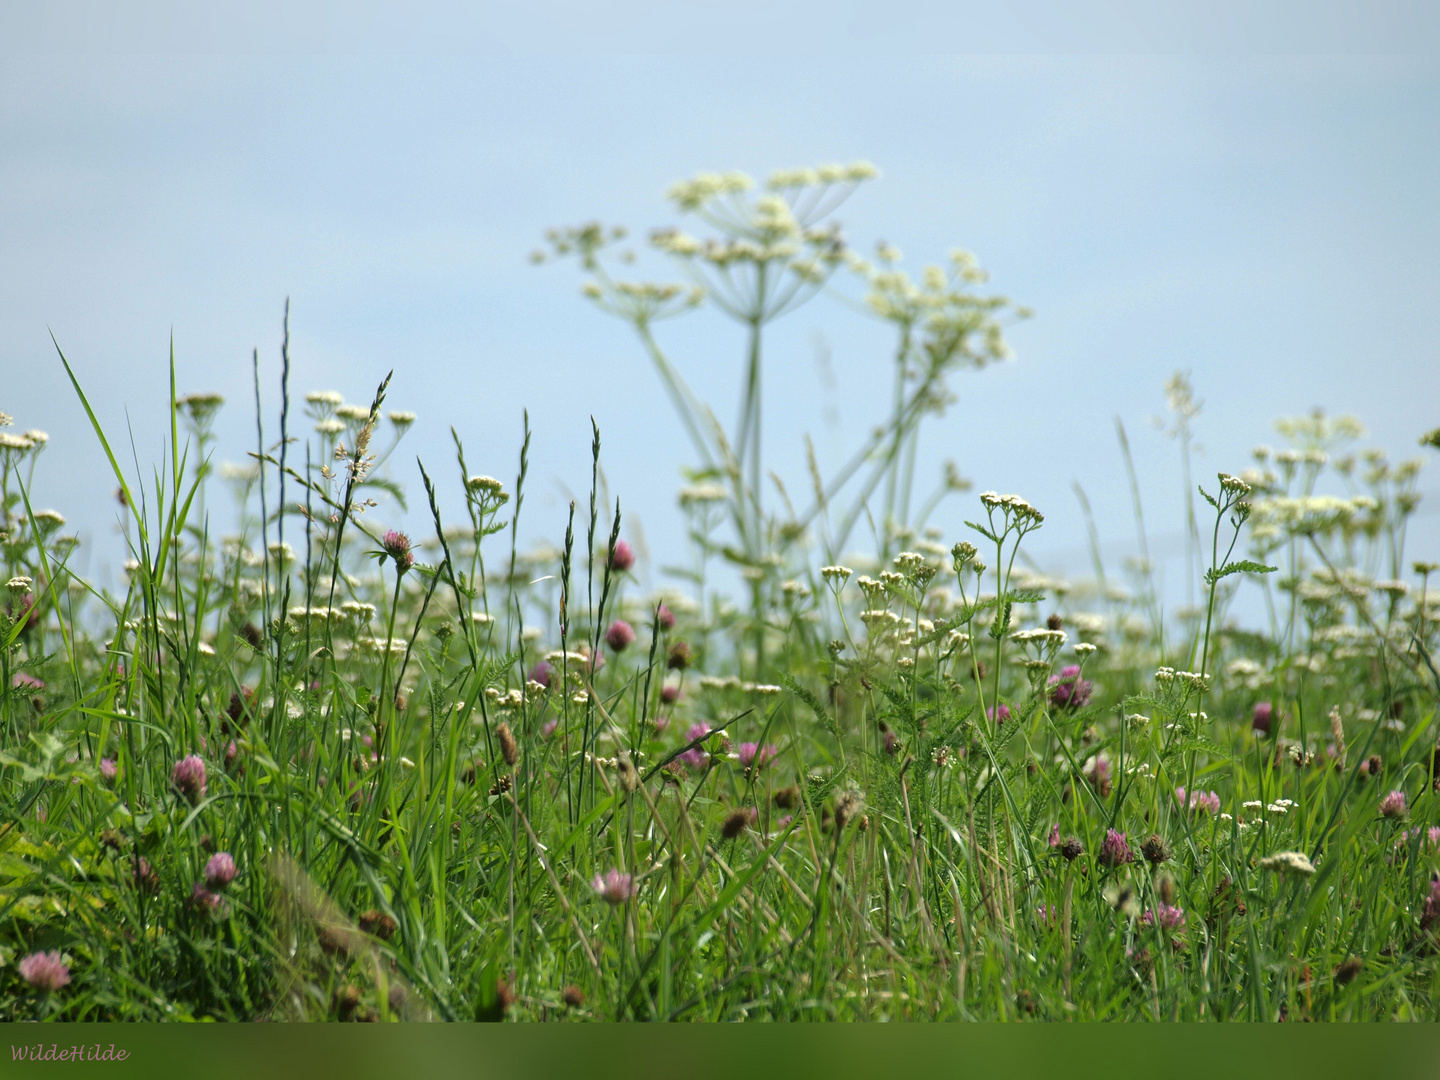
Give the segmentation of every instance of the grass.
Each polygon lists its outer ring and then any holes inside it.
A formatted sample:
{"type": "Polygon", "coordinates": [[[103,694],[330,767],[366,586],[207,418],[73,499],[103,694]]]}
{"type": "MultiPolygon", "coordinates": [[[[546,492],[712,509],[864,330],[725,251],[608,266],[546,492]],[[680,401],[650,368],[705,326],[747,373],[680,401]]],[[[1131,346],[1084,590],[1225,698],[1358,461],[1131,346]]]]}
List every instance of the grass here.
{"type": "MultiPolygon", "coordinates": [[[[939,538],[910,507],[915,443],[951,369],[1001,357],[995,301],[962,302],[961,276],[924,286],[950,306],[938,324],[903,307],[924,291],[864,264],[871,308],[898,326],[893,420],[842,478],[816,479],[815,513],[767,510],[760,496],[760,343],[782,255],[751,255],[747,341],[740,425],[729,437],[684,386],[650,331],[657,308],[684,296],[603,277],[596,242],[557,232],[559,254],[580,252],[602,304],[631,320],[693,434],[701,465],[680,497],[694,544],[683,590],[641,594],[619,507],[601,504],[597,428],[589,505],[572,506],[562,547],[519,551],[529,436],[510,484],[471,474],[458,434],[454,465],[414,467],[432,522],[422,542],[375,524],[378,497],[399,492],[387,460],[415,417],[385,410],[388,377],[367,406],[315,394],[282,399],[278,433],[258,423],[253,465],[228,474],[241,512],[234,536],[211,536],[214,395],[177,395],[172,363],[169,455],[144,483],[126,475],[97,421],[93,429],[115,473],[131,558],[123,591],[98,589],[68,568],[76,542],[33,500],[42,435],[3,433],[5,602],[0,802],[0,1015],[18,1019],[1011,1019],[1300,1020],[1436,1019],[1437,1012],[1436,616],[1430,565],[1404,562],[1417,467],[1347,450],[1356,425],[1316,415],[1281,423],[1290,449],[1258,452],[1254,468],[1201,483],[1193,533],[1196,607],[1166,616],[1144,565],[1123,590],[1104,578],[1072,588],[1026,571],[1023,545],[1045,517],[1015,496],[971,495],[967,536],[939,538]],[[1241,585],[1263,594],[1269,625],[1246,629],[1229,615],[1241,585]],[[870,508],[881,515],[868,560],[838,556],[870,508]],[[746,607],[717,589],[737,570],[746,607]]],[[[744,228],[770,228],[778,212],[715,186],[678,190],[682,210],[726,202],[744,228]]],[[[863,173],[799,179],[789,207],[860,179],[863,173]]],[[[1196,410],[1183,379],[1170,388],[1183,446],[1196,410]]]]}

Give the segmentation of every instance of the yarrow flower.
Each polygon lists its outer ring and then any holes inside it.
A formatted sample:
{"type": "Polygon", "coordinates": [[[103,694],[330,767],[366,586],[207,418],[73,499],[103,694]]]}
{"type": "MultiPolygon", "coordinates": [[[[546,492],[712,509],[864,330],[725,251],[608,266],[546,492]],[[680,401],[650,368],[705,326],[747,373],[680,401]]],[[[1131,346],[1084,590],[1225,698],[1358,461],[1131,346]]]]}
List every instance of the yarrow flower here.
{"type": "Polygon", "coordinates": [[[1303,852],[1295,851],[1280,852],[1261,860],[1259,864],[1261,868],[1290,875],[1301,876],[1309,876],[1315,874],[1315,868],[1308,857],[1303,852]]]}
{"type": "Polygon", "coordinates": [[[386,554],[394,560],[398,574],[403,574],[414,565],[414,557],[411,547],[411,541],[406,533],[395,530],[389,530],[383,535],[382,546],[386,554]]]}
{"type": "Polygon", "coordinates": [[[615,652],[621,652],[636,640],[635,632],[629,623],[622,620],[615,620],[606,631],[605,639],[608,646],[615,652]]]}
{"type": "Polygon", "coordinates": [[[1080,677],[1081,668],[1077,665],[1068,665],[1057,675],[1051,677],[1050,682],[1051,691],[1050,696],[1051,703],[1058,708],[1081,708],[1089,702],[1093,688],[1093,683],[1080,677]]]}
{"type": "Polygon", "coordinates": [[[634,881],[633,876],[613,867],[602,875],[596,874],[591,884],[596,893],[612,906],[617,906],[638,895],[638,885],[634,881]]]}
{"type": "Polygon", "coordinates": [[[178,761],[173,768],[171,780],[175,789],[193,805],[198,803],[204,797],[207,779],[204,761],[198,755],[192,754],[178,761]]]}
{"type": "Polygon", "coordinates": [[[61,954],[57,951],[31,953],[19,962],[18,971],[22,979],[32,987],[48,993],[61,989],[70,982],[70,974],[68,966],[62,961],[61,954]]]}

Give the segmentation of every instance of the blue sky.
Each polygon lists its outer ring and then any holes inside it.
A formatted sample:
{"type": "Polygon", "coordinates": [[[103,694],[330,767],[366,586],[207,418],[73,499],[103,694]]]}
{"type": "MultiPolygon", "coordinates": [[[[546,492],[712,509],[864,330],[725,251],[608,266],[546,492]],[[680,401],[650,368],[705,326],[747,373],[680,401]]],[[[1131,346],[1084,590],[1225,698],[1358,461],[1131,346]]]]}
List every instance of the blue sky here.
{"type": "MultiPolygon", "coordinates": [[[[688,454],[680,429],[629,331],[583,302],[573,268],[527,264],[546,226],[598,218],[640,229],[676,221],[662,194],[668,183],[703,169],[749,170],[867,157],[883,170],[839,214],[852,244],[896,243],[913,270],[958,245],[977,252],[999,290],[1037,312],[1011,334],[1015,363],[956,379],[959,402],[928,434],[919,475],[931,478],[948,456],[981,487],[1021,493],[1048,514],[1033,549],[1044,564],[1082,574],[1088,562],[1073,481],[1086,486],[1110,554],[1124,554],[1133,531],[1113,416],[1129,427],[1153,533],[1174,537],[1183,518],[1175,445],[1151,427],[1169,373],[1188,368],[1201,398],[1199,475],[1242,469],[1274,418],[1318,407],[1357,414],[1396,457],[1418,456],[1417,435],[1440,423],[1440,192],[1440,70],[1428,56],[1221,55],[1225,27],[1208,26],[1215,48],[1185,56],[1143,56],[1150,31],[1134,30],[1127,55],[919,56],[891,46],[923,42],[928,7],[844,8],[849,43],[878,35],[888,47],[847,53],[661,56],[576,52],[573,24],[549,23],[554,51],[517,55],[545,26],[498,21],[482,42],[492,55],[239,55],[122,57],[102,51],[125,34],[70,29],[89,55],[15,57],[0,70],[0,409],[53,435],[37,476],[37,500],[69,515],[99,564],[116,561],[111,481],[48,339],[53,329],[113,434],[132,426],[141,464],[158,461],[168,339],[173,329],[182,388],[224,392],[221,459],[238,460],[253,439],[249,352],[259,347],[269,405],[275,404],[281,307],[291,297],[295,391],[333,387],[360,401],[393,366],[392,404],[421,415],[394,467],[415,494],[414,454],[453,485],[448,426],[461,431],[472,468],[512,480],[524,407],[534,427],[528,533],[559,539],[567,494],[586,484],[590,415],[602,426],[607,478],[660,561],[675,561],[682,534],[673,496],[688,454]]],[[[802,434],[813,432],[823,465],[834,463],[880,418],[889,365],[884,329],[823,296],[777,326],[767,371],[767,461],[794,487],[804,487],[802,434]],[[827,397],[815,361],[823,339],[838,390],[827,397]]],[[[727,420],[737,403],[741,335],[718,315],[703,310],[662,329],[674,359],[727,420]]],[[[585,32],[608,41],[705,30],[705,8],[632,4],[585,32]]],[[[1440,523],[1426,514],[1411,537],[1413,555],[1440,555],[1440,523]]],[[[935,518],[953,540],[974,506],[960,499],[935,518]]],[[[715,41],[764,12],[741,5],[711,28],[715,41]]],[[[386,31],[403,44],[439,40],[415,20],[386,31]]],[[[339,49],[357,22],[337,19],[313,32],[339,49]]],[[[383,45],[386,10],[375,6],[361,46],[383,45]]],[[[25,28],[43,46],[67,34],[54,19],[25,28]]]]}

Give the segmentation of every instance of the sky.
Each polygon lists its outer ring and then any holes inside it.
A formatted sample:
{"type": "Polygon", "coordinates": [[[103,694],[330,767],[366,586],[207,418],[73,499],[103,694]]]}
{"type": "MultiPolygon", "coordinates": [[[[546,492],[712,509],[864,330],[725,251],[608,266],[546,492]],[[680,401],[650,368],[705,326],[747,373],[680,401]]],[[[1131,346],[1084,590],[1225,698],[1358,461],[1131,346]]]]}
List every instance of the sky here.
{"type": "MultiPolygon", "coordinates": [[[[387,468],[418,498],[418,454],[455,512],[461,507],[449,427],[463,436],[471,469],[514,483],[524,409],[534,433],[522,535],[559,542],[567,500],[587,490],[591,416],[601,429],[606,479],[654,567],[683,560],[684,528],[674,500],[689,447],[633,333],[583,300],[574,266],[529,264],[546,227],[598,219],[633,229],[683,223],[663,197],[668,184],[702,170],[740,169],[762,178],[773,168],[868,158],[882,171],[838,213],[853,246],[897,245],[912,273],[958,246],[976,252],[998,291],[1036,312],[1009,333],[1014,362],[954,378],[957,403],[926,431],[918,475],[926,488],[948,457],[981,489],[1020,493],[1047,514],[1028,547],[1046,569],[1084,577],[1090,565],[1075,483],[1087,492],[1107,559],[1132,553],[1134,526],[1114,419],[1128,429],[1155,549],[1172,557],[1184,541],[1178,446],[1153,426],[1170,374],[1188,370],[1199,398],[1197,478],[1247,467],[1252,445],[1279,442],[1271,421],[1317,408],[1356,415],[1395,458],[1420,456],[1417,436],[1440,423],[1440,67],[1435,63],[1436,20],[1418,5],[1367,18],[1344,6],[1318,5],[1295,42],[1279,9],[1157,7],[1142,24],[1116,6],[1080,22],[1038,5],[989,5],[969,26],[982,54],[941,56],[934,43],[965,37],[948,7],[845,3],[823,18],[799,5],[635,3],[451,19],[431,8],[323,5],[194,8],[55,5],[0,14],[0,31],[31,49],[0,66],[0,409],[52,436],[35,474],[36,502],[62,511],[84,539],[88,569],[111,576],[120,559],[112,479],[50,339],[53,332],[124,459],[149,470],[160,460],[171,335],[180,389],[222,392],[218,460],[240,461],[254,439],[251,351],[258,348],[268,428],[278,407],[281,311],[291,301],[292,390],[335,389],[362,403],[393,367],[389,404],[420,416],[387,468]]],[[[805,434],[828,471],[882,418],[889,391],[890,333],[845,302],[859,292],[845,286],[777,323],[766,355],[766,465],[803,492],[805,434]]],[[[659,329],[673,360],[728,424],[737,411],[743,340],[735,324],[704,308],[659,329]]],[[[1440,485],[1432,459],[1410,552],[1440,557],[1440,485]]],[[[934,516],[951,543],[978,507],[972,491],[934,516]]],[[[424,520],[386,504],[373,513],[423,532],[424,520]]]]}

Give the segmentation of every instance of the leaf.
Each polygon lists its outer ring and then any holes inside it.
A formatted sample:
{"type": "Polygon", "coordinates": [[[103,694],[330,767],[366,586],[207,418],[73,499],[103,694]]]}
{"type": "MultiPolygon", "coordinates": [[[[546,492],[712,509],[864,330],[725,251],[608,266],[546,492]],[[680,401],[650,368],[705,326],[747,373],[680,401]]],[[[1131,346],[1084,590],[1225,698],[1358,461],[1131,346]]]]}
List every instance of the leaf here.
{"type": "Polygon", "coordinates": [[[1278,567],[1269,566],[1250,560],[1240,560],[1227,563],[1218,569],[1207,570],[1205,577],[1206,583],[1212,585],[1225,577],[1239,573],[1253,573],[1260,574],[1277,572],[1278,567]]]}
{"type": "Polygon", "coordinates": [[[781,683],[804,702],[832,735],[839,737],[839,732],[834,720],[814,693],[794,679],[788,672],[781,672],[779,678],[781,683]]]}

